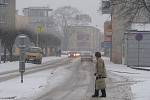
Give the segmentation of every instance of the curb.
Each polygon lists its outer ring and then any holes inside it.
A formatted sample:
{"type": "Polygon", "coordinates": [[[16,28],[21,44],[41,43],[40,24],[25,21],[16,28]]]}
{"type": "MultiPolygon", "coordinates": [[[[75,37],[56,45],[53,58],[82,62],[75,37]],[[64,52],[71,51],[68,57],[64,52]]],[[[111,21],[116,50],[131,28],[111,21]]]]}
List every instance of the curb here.
{"type": "Polygon", "coordinates": [[[130,67],[128,68],[136,69],[137,70],[150,71],[150,69],[141,68],[135,67],[128,66],[130,67]]]}

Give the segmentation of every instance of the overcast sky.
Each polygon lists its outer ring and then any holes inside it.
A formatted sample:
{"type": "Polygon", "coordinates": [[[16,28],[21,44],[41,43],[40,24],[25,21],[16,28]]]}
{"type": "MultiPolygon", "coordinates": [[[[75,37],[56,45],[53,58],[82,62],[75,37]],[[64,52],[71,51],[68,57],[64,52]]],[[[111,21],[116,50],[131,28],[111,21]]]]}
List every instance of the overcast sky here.
{"type": "Polygon", "coordinates": [[[104,21],[109,19],[109,17],[105,15],[106,16],[102,15],[101,16],[101,12],[97,12],[97,11],[99,7],[100,5],[101,7],[100,2],[102,0],[16,0],[17,4],[17,8],[16,6],[17,10],[21,13],[22,8],[34,6],[48,6],[53,9],[55,10],[56,9],[59,7],[66,6],[71,6],[77,8],[80,12],[81,10],[81,13],[89,14],[92,18],[92,25],[94,26],[98,25],[97,28],[101,29],[102,32],[103,30],[103,25],[104,21]]]}

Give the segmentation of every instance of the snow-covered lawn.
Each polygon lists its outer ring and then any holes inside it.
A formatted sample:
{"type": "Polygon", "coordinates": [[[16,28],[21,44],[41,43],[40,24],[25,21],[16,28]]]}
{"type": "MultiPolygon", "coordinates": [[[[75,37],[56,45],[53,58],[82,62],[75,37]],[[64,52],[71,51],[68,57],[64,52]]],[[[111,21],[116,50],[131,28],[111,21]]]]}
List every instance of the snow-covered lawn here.
{"type": "Polygon", "coordinates": [[[104,57],[105,62],[107,67],[107,70],[119,75],[127,78],[132,82],[134,82],[132,86],[131,84],[132,94],[133,92],[133,100],[150,100],[150,94],[149,96],[150,91],[150,87],[149,89],[150,83],[150,71],[145,71],[133,69],[130,68],[125,65],[118,64],[114,64],[109,61],[109,59],[104,57]]]}

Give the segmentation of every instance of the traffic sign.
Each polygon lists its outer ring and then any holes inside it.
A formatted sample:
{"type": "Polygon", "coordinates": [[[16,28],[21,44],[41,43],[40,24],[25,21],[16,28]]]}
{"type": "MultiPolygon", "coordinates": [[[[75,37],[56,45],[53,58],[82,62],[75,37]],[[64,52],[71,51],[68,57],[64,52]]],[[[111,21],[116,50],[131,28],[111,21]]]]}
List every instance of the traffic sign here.
{"type": "Polygon", "coordinates": [[[143,34],[139,33],[137,34],[136,34],[135,38],[137,41],[141,41],[143,38],[143,34]]]}
{"type": "Polygon", "coordinates": [[[36,32],[44,32],[44,29],[42,25],[38,25],[36,28],[36,32]]]}
{"type": "Polygon", "coordinates": [[[25,62],[24,61],[20,61],[19,64],[19,72],[25,72],[25,62]]]}

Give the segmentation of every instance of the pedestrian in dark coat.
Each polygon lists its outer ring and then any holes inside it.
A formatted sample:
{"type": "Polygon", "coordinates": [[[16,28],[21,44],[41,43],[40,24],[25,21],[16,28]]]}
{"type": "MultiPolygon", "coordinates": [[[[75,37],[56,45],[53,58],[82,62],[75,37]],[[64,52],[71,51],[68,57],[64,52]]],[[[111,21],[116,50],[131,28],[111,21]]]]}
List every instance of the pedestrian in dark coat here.
{"type": "Polygon", "coordinates": [[[97,62],[96,63],[96,73],[94,75],[96,76],[95,85],[95,91],[94,95],[91,96],[94,97],[98,97],[99,95],[99,91],[100,89],[102,93],[101,97],[106,97],[106,89],[105,91],[106,85],[105,81],[106,75],[106,71],[104,61],[101,57],[101,53],[100,52],[96,52],[95,54],[97,62]]]}

